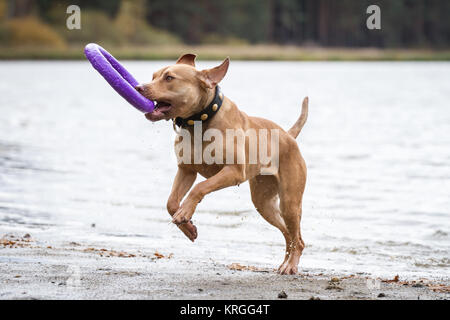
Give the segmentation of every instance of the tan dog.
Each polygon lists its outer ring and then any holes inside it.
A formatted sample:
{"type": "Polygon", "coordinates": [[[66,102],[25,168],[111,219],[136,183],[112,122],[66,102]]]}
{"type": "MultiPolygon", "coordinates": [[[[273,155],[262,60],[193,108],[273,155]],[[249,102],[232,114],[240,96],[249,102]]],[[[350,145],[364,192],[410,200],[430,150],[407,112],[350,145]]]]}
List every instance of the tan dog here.
{"type": "MultiPolygon", "coordinates": [[[[258,212],[270,223],[281,231],[286,241],[286,252],[284,261],[277,271],[282,274],[297,274],[299,259],[305,246],[301,236],[300,225],[302,210],[302,200],[306,179],[306,166],[295,140],[307,119],[308,98],[304,99],[300,118],[287,132],[273,122],[265,119],[250,116],[239,110],[235,104],[226,97],[222,96],[223,100],[222,105],[215,115],[202,122],[202,131],[213,128],[225,134],[227,129],[246,129],[267,130],[279,129],[279,161],[277,169],[272,175],[261,175],[262,166],[259,162],[251,164],[247,160],[249,156],[249,138],[245,138],[245,163],[226,163],[224,158],[221,164],[191,163],[180,163],[167,204],[167,208],[175,223],[192,242],[197,238],[197,228],[192,224],[191,219],[198,203],[208,194],[217,190],[249,181],[252,200],[258,212]],[[191,189],[198,174],[206,178],[191,189]],[[181,202],[190,189],[191,190],[182,203],[181,202]]],[[[147,119],[155,121],[179,118],[185,119],[199,113],[215,99],[216,87],[226,74],[229,64],[228,58],[220,65],[214,68],[200,71],[195,68],[195,55],[187,54],[180,57],[175,65],[166,67],[154,73],[152,82],[135,88],[142,94],[157,103],[157,108],[151,113],[146,114],[147,119]]],[[[194,137],[194,127],[188,126],[184,128],[194,137]]],[[[211,142],[205,141],[203,145],[203,149],[211,142]]]]}

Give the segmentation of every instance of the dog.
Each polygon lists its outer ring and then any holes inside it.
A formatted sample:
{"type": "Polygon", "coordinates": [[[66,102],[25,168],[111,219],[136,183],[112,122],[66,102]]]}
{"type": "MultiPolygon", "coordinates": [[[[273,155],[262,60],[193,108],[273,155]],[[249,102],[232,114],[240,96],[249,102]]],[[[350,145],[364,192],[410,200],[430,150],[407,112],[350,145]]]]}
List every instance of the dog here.
{"type": "MultiPolygon", "coordinates": [[[[239,110],[235,104],[219,90],[218,84],[225,77],[231,60],[227,57],[220,65],[210,69],[200,70],[195,69],[196,54],[183,54],[175,64],[156,71],[151,82],[136,86],[136,90],[148,99],[154,101],[156,108],[150,113],[146,113],[144,117],[153,122],[163,120],[174,120],[174,129],[182,128],[191,134],[190,144],[194,147],[195,121],[202,123],[202,133],[209,129],[215,129],[224,134],[228,129],[243,130],[274,130],[278,132],[278,165],[273,174],[261,174],[263,167],[259,160],[254,164],[248,161],[250,146],[248,137],[245,138],[245,163],[221,161],[214,163],[199,162],[178,163],[178,168],[167,204],[167,209],[173,221],[192,242],[197,238],[197,229],[191,220],[198,204],[205,196],[217,190],[237,185],[249,180],[252,203],[265,220],[280,230],[285,239],[286,245],[284,260],[277,270],[281,274],[297,274],[300,257],[305,246],[301,235],[300,224],[302,213],[302,199],[306,182],[307,168],[295,139],[298,135],[306,122],[308,113],[308,97],[304,98],[300,117],[287,132],[270,120],[250,116],[239,110]],[[206,179],[193,187],[198,173],[206,179]]],[[[202,141],[202,148],[206,147],[213,142],[202,141]]],[[[177,137],[175,147],[181,140],[177,137]]],[[[233,148],[238,148],[234,140],[233,148]]],[[[227,152],[225,145],[222,154],[227,152]]]]}

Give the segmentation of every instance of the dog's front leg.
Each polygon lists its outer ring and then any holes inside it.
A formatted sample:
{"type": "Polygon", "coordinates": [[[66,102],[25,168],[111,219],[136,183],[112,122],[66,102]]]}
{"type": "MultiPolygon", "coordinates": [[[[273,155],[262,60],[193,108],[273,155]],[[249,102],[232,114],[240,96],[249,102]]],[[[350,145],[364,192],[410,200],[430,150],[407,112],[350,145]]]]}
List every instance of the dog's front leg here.
{"type": "MultiPolygon", "coordinates": [[[[172,216],[176,213],[180,206],[180,202],[192,186],[196,179],[197,173],[186,169],[186,168],[179,167],[172,187],[171,193],[168,199],[167,204],[167,209],[170,215],[172,216]]],[[[197,237],[197,228],[189,221],[188,223],[178,226],[181,231],[193,242],[197,237]]]]}
{"type": "Polygon", "coordinates": [[[180,226],[187,223],[190,221],[198,203],[208,194],[215,191],[231,186],[239,184],[245,181],[245,174],[242,165],[229,165],[224,167],[215,175],[197,184],[191,191],[180,207],[173,216],[172,222],[180,226]]]}

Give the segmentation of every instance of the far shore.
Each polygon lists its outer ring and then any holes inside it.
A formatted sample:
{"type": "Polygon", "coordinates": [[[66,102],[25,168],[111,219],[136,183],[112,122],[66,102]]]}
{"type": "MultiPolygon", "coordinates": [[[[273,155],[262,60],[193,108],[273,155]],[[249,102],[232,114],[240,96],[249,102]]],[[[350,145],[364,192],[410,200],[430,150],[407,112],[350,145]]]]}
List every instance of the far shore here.
{"type": "MultiPolygon", "coordinates": [[[[178,58],[180,54],[190,52],[195,53],[203,60],[220,60],[227,56],[234,60],[286,61],[450,61],[450,49],[437,50],[425,49],[388,49],[366,48],[331,48],[309,47],[266,45],[201,45],[197,46],[177,45],[160,45],[141,47],[117,47],[101,44],[117,58],[123,60],[172,60],[178,58]]],[[[73,46],[61,48],[29,47],[0,47],[0,60],[84,60],[83,46],[73,46]]]]}

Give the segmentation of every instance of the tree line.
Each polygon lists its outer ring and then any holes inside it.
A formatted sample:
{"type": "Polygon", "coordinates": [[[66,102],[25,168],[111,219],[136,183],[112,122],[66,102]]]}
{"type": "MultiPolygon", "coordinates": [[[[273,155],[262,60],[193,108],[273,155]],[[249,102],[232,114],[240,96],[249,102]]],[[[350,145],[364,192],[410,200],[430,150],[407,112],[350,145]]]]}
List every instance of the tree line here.
{"type": "Polygon", "coordinates": [[[267,43],[332,47],[350,47],[413,48],[429,47],[434,48],[448,48],[450,41],[450,1],[446,0],[189,0],[47,0],[7,0],[7,16],[13,17],[31,13],[37,15],[44,21],[51,22],[56,7],[61,8],[65,5],[76,4],[80,6],[82,14],[87,10],[95,10],[103,13],[112,19],[118,15],[125,1],[150,26],[166,31],[188,44],[213,43],[267,43]],[[369,30],[366,26],[366,21],[369,16],[366,12],[367,6],[377,4],[381,10],[381,30],[369,30]]]}

